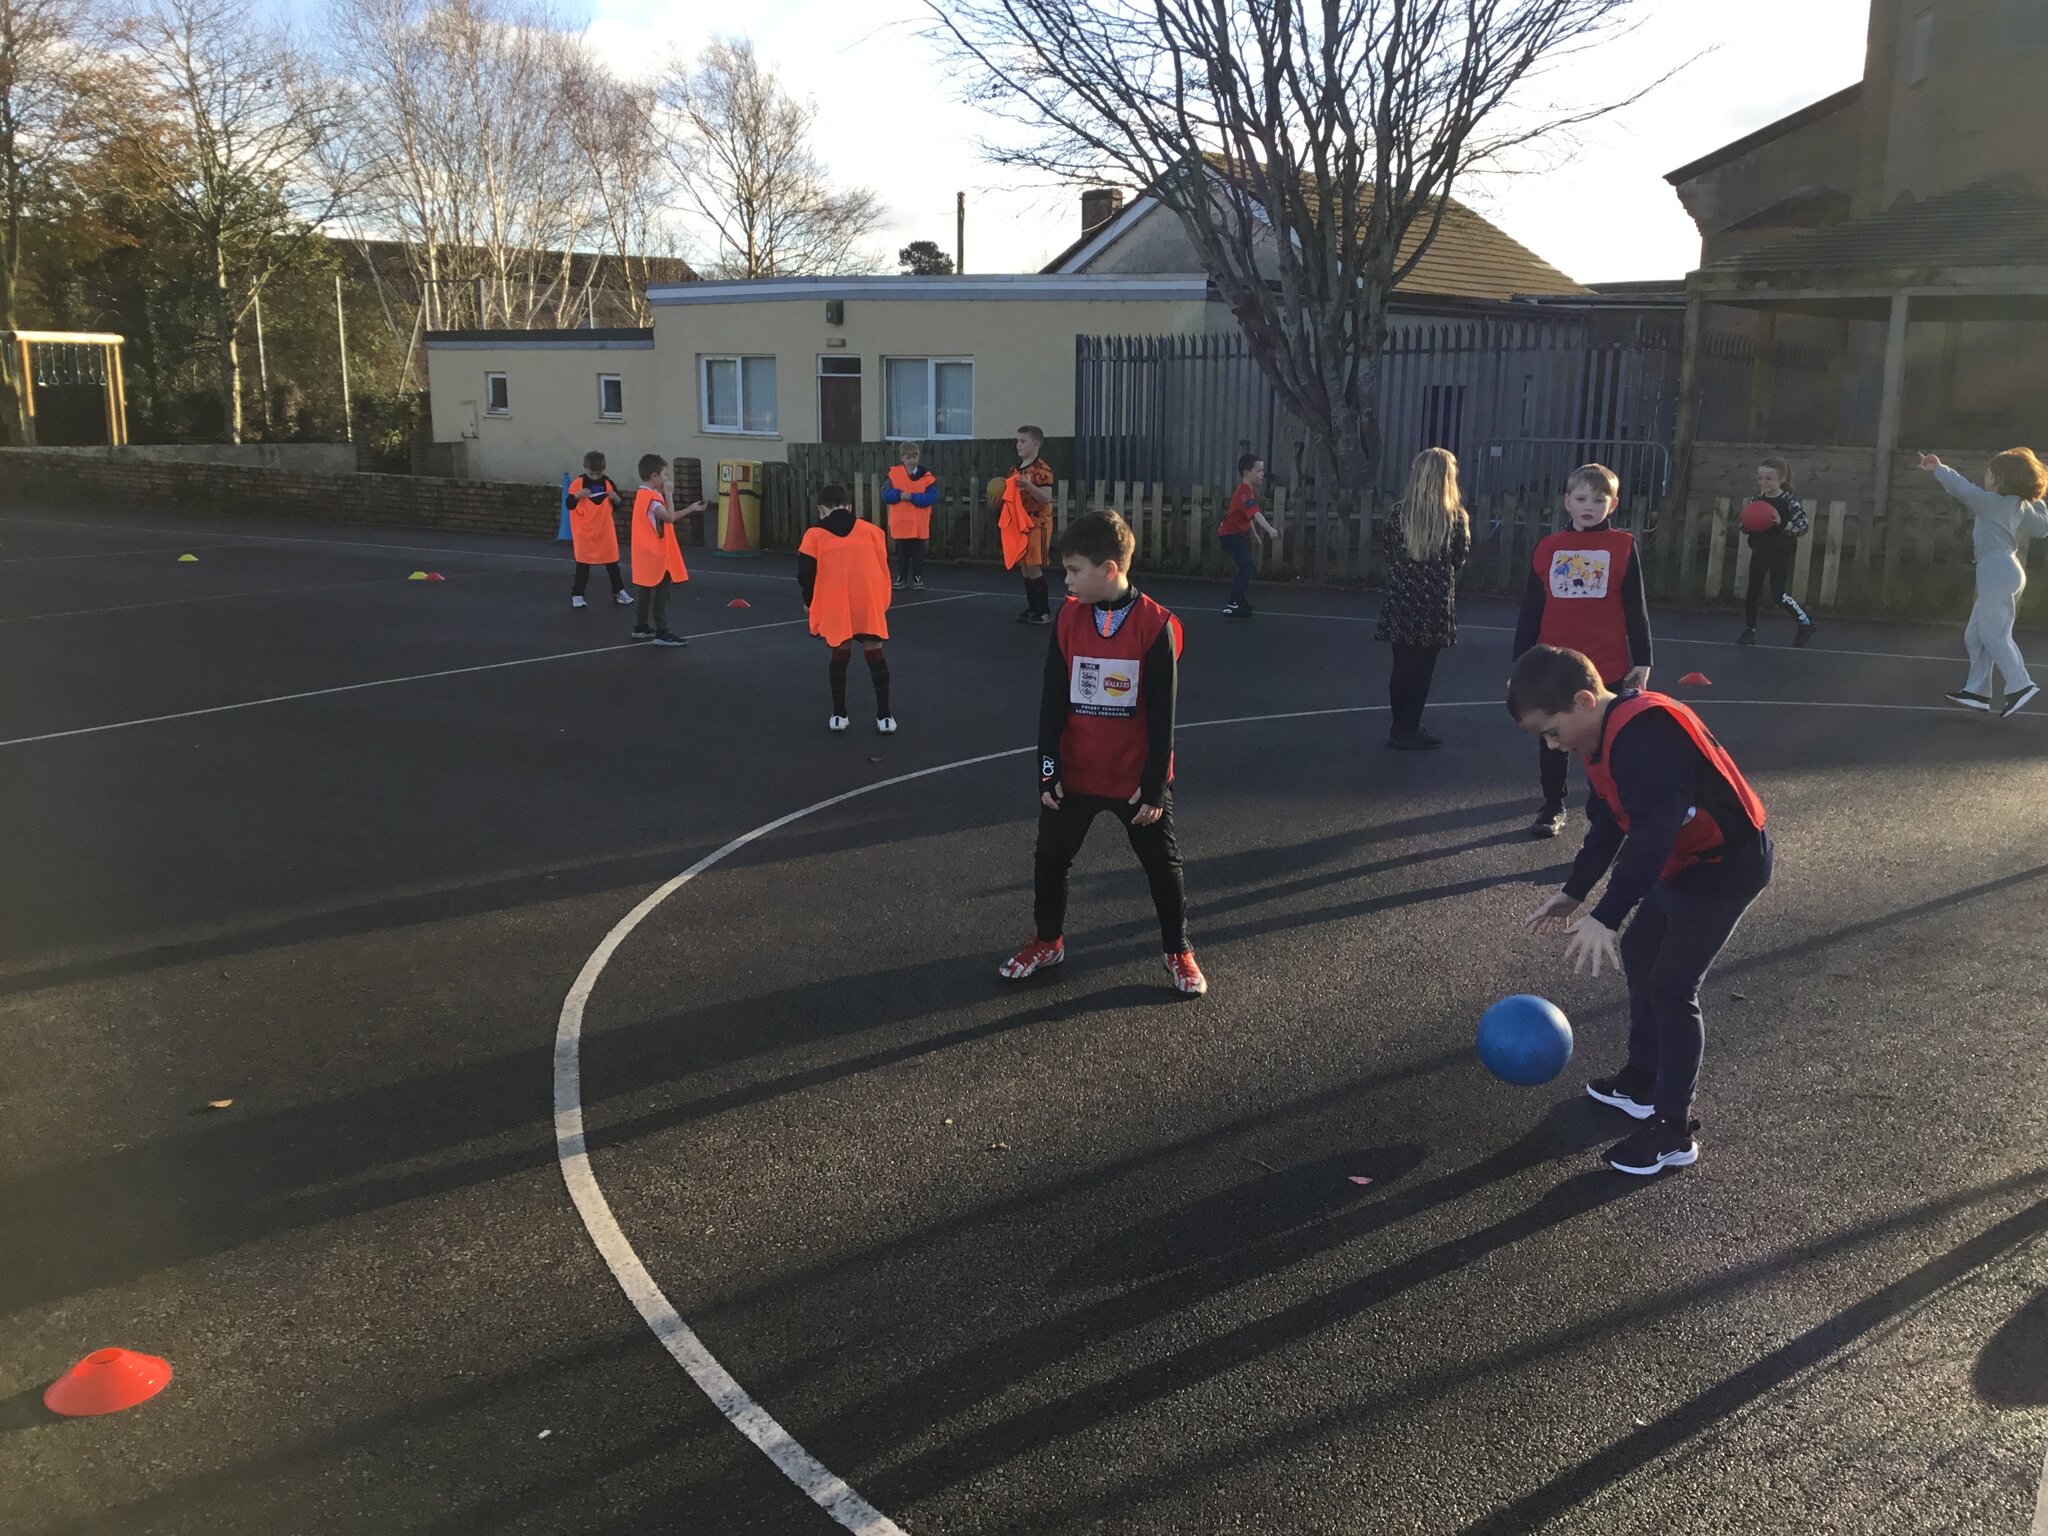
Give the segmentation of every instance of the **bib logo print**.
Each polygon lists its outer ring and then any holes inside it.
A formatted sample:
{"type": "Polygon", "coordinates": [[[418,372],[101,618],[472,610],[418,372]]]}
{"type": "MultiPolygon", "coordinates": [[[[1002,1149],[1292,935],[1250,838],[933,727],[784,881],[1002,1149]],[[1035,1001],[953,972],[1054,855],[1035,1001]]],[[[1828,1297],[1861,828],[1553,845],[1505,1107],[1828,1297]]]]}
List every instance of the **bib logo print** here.
{"type": "Polygon", "coordinates": [[[1609,589],[1610,555],[1606,550],[1560,550],[1553,557],[1549,571],[1550,596],[1558,598],[1604,599],[1609,589]]]}
{"type": "Polygon", "coordinates": [[[1141,680],[1132,662],[1124,659],[1077,656],[1071,662],[1069,702],[1075,713],[1094,716],[1127,717],[1136,714],[1141,680]]]}

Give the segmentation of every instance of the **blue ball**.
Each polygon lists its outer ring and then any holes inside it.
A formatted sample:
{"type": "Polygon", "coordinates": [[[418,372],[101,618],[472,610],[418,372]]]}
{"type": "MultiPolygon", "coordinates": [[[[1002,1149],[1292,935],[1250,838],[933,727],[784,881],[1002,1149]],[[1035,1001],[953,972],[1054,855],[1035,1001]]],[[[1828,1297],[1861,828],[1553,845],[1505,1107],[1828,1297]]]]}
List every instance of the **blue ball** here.
{"type": "Polygon", "coordinates": [[[1573,1035],[1567,1016],[1555,1005],[1539,997],[1524,994],[1507,997],[1491,1005],[1480,1018],[1476,1036],[1477,1051],[1483,1064],[1496,1078],[1515,1086],[1533,1086],[1551,1081],[1563,1071],[1573,1052],[1573,1035]]]}

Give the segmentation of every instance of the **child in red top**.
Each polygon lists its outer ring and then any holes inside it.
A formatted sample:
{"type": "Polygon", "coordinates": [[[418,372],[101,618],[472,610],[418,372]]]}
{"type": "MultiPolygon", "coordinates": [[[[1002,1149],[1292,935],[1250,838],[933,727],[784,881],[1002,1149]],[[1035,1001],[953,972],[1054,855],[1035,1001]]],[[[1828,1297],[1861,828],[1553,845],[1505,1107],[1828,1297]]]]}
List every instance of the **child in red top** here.
{"type": "Polygon", "coordinates": [[[1246,454],[1239,459],[1240,482],[1233,493],[1223,520],[1218,529],[1218,544],[1232,557],[1236,570],[1224,613],[1237,617],[1249,616],[1253,611],[1246,598],[1254,568],[1250,548],[1250,534],[1256,527],[1270,544],[1277,535],[1277,529],[1264,516],[1259,503],[1259,492],[1266,474],[1264,461],[1256,455],[1246,454]]]}
{"type": "Polygon", "coordinates": [[[1616,1075],[1587,1083],[1588,1095],[1645,1123],[1643,1129],[1606,1151],[1606,1162],[1620,1172],[1645,1175],[1698,1160],[1697,1123],[1691,1116],[1706,1035],[1699,994],[1706,972],[1772,876],[1775,850],[1764,828],[1765,808],[1735,763],[1689,707],[1662,694],[1608,691],[1593,661],[1577,652],[1538,644],[1516,661],[1507,706],[1522,728],[1582,757],[1591,787],[1588,836],[1562,889],[1526,920],[1532,934],[1564,928],[1571,934],[1565,958],[1598,976],[1603,962],[1624,971],[1630,1020],[1627,1061],[1616,1075]],[[1588,915],[1571,919],[1611,866],[1606,892],[1588,915]]]}
{"type": "MultiPolygon", "coordinates": [[[[1570,475],[1565,501],[1570,525],[1539,541],[1534,551],[1512,653],[1517,659],[1538,643],[1574,649],[1588,656],[1610,688],[1646,688],[1652,664],[1650,628],[1641,572],[1631,534],[1612,527],[1610,519],[1619,502],[1619,478],[1602,464],[1587,464],[1570,475]]],[[[1529,831],[1533,837],[1552,838],[1563,832],[1568,754],[1539,741],[1539,774],[1543,800],[1529,831]]]]}
{"type": "Polygon", "coordinates": [[[1199,995],[1208,988],[1188,941],[1182,863],[1172,825],[1173,735],[1181,629],[1168,610],[1136,591],[1126,575],[1136,540],[1119,514],[1104,510],[1076,519],[1059,541],[1069,595],[1061,609],[1048,655],[1040,710],[1038,783],[1041,804],[1035,861],[1035,935],[999,972],[1004,979],[1016,981],[1063,962],[1068,873],[1095,817],[1107,811],[1121,821],[1152,888],[1170,983],[1181,993],[1199,995]]]}

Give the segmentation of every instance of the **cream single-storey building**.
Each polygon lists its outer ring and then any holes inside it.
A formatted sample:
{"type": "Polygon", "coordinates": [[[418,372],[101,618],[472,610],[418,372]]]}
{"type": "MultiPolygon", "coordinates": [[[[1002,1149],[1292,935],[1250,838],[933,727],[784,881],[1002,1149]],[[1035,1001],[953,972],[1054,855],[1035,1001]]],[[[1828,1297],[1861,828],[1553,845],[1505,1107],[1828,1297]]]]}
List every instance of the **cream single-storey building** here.
{"type": "Polygon", "coordinates": [[[655,324],[645,329],[432,332],[427,338],[433,440],[456,447],[451,468],[461,478],[553,481],[592,448],[606,453],[614,479],[624,479],[643,452],[701,459],[707,470],[716,459],[781,460],[788,444],[994,439],[1030,422],[1057,439],[1074,432],[1075,337],[1198,331],[1212,324],[1206,279],[1198,274],[789,278],[689,283],[649,289],[655,324]]]}

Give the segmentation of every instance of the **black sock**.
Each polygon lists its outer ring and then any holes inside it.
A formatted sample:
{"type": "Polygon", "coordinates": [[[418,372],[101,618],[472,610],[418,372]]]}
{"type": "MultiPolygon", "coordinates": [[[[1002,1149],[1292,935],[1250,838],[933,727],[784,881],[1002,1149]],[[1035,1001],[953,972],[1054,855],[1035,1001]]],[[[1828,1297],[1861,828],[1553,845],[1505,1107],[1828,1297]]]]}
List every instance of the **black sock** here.
{"type": "Polygon", "coordinates": [[[891,715],[890,700],[891,677],[889,664],[885,655],[879,650],[863,652],[875,691],[877,719],[885,719],[891,715]]]}
{"type": "Polygon", "coordinates": [[[1049,583],[1046,577],[1040,576],[1026,580],[1028,605],[1034,612],[1042,614],[1049,613],[1049,583]]]}
{"type": "Polygon", "coordinates": [[[846,701],[847,679],[851,656],[850,648],[835,648],[830,652],[829,676],[834,716],[845,717],[847,708],[846,701]]]}

